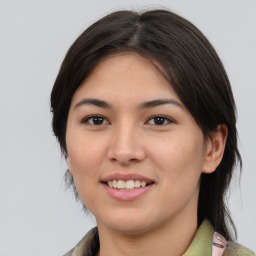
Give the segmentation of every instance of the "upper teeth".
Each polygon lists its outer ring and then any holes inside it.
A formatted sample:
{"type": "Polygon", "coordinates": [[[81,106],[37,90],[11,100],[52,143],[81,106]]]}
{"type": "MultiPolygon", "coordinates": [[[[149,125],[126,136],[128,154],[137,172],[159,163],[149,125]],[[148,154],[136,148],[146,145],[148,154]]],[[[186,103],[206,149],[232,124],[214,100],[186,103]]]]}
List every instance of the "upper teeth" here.
{"type": "Polygon", "coordinates": [[[112,187],[118,189],[132,189],[141,187],[145,187],[146,185],[146,181],[134,180],[130,180],[126,181],[122,180],[114,180],[112,181],[108,181],[107,183],[109,187],[112,187]]]}

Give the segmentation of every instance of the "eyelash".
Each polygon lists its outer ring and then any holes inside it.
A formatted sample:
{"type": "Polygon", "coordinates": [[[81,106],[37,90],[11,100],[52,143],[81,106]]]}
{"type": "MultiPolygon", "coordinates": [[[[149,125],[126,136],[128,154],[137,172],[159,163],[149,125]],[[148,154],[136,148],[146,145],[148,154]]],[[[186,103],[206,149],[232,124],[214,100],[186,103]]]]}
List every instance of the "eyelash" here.
{"type": "MultiPolygon", "coordinates": [[[[146,121],[146,124],[158,126],[165,126],[169,124],[174,123],[174,121],[168,117],[167,117],[163,115],[155,115],[151,117],[146,121]],[[160,121],[160,124],[150,124],[150,121],[152,120],[155,122],[160,121]],[[161,123],[162,122],[164,123],[161,123]]],[[[107,123],[107,125],[111,123],[103,116],[99,115],[90,115],[81,121],[82,124],[87,123],[87,124],[95,126],[106,125],[106,121],[107,123]],[[101,123],[96,124],[94,123],[95,121],[98,122],[98,121],[101,123]],[[92,121],[91,123],[89,122],[92,121]]]]}
{"type": "Polygon", "coordinates": [[[101,123],[99,124],[90,123],[89,121],[92,120],[93,122],[98,119],[100,119],[104,121],[102,122],[107,121],[109,124],[109,122],[104,116],[98,115],[91,115],[87,117],[80,122],[83,123],[88,123],[90,125],[96,125],[94,126],[105,125],[101,123]]]}
{"type": "Polygon", "coordinates": [[[157,115],[150,117],[147,122],[148,123],[151,121],[149,120],[154,120],[156,122],[158,118],[158,122],[160,118],[161,121],[164,121],[164,124],[149,124],[152,125],[161,126],[165,126],[169,124],[174,123],[174,121],[168,117],[161,115],[157,115]]]}

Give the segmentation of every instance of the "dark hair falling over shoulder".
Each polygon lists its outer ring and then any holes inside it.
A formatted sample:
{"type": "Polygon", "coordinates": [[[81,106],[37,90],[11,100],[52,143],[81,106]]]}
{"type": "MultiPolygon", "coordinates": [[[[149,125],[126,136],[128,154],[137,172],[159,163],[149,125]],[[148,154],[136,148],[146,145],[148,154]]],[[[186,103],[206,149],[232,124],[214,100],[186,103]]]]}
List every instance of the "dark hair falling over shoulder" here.
{"type": "MultiPolygon", "coordinates": [[[[206,141],[219,124],[225,124],[229,130],[224,155],[221,163],[212,174],[201,174],[200,189],[198,209],[198,225],[206,218],[210,220],[215,230],[224,235],[227,239],[232,240],[237,233],[226,204],[226,194],[237,162],[242,162],[237,145],[236,114],[236,108],[229,80],[220,59],[212,46],[203,34],[190,22],[170,11],[164,10],[154,10],[141,13],[133,11],[120,11],[109,14],[92,25],[82,33],[70,48],[62,64],[51,94],[51,108],[53,115],[52,124],[54,132],[59,142],[64,155],[66,156],[66,143],[65,139],[67,119],[72,97],[74,93],[83,81],[97,64],[106,56],[119,52],[135,52],[151,61],[161,73],[169,82],[182,102],[190,112],[202,130],[206,141]]],[[[71,185],[77,195],[73,180],[68,171],[67,176],[71,185]]]]}

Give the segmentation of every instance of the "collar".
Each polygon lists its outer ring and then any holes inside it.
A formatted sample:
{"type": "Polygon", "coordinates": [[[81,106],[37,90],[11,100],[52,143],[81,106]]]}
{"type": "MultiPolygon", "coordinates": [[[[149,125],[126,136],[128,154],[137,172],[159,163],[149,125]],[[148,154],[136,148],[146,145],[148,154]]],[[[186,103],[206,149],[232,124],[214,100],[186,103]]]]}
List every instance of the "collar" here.
{"type": "MultiPolygon", "coordinates": [[[[212,245],[212,240],[214,231],[212,226],[210,222],[208,220],[204,220],[200,226],[192,242],[187,250],[183,255],[184,256],[206,256],[211,255],[212,245]]],[[[97,252],[99,249],[99,240],[97,227],[96,227],[92,229],[84,236],[84,238],[75,246],[76,247],[64,256],[95,256],[97,252]]]]}
{"type": "Polygon", "coordinates": [[[189,247],[183,256],[210,256],[212,252],[212,242],[214,230],[210,222],[207,219],[203,221],[198,230],[196,233],[196,234],[189,247]]]}

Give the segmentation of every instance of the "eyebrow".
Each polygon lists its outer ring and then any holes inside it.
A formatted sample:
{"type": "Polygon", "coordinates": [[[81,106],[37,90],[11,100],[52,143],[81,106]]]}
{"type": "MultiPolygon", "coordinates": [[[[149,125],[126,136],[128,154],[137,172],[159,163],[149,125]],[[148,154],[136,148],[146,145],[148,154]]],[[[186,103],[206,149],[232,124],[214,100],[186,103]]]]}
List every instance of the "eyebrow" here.
{"type": "Polygon", "coordinates": [[[148,108],[156,107],[162,105],[170,104],[178,107],[183,108],[182,104],[177,101],[173,99],[156,99],[154,100],[145,102],[139,105],[139,108],[143,109],[148,108]]]}
{"type": "Polygon", "coordinates": [[[77,103],[74,107],[74,109],[75,109],[83,105],[92,105],[104,108],[112,108],[112,106],[108,103],[102,100],[91,98],[87,98],[83,99],[77,103]]]}
{"type": "MultiPolygon", "coordinates": [[[[162,105],[170,104],[178,107],[183,108],[182,104],[177,101],[173,99],[157,99],[153,100],[141,103],[138,107],[140,109],[150,108],[155,107],[162,105]]],[[[97,106],[102,108],[106,108],[110,109],[114,107],[113,106],[105,101],[93,98],[85,98],[78,102],[74,107],[74,109],[75,109],[83,105],[92,105],[97,106]]]]}

